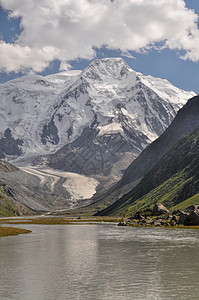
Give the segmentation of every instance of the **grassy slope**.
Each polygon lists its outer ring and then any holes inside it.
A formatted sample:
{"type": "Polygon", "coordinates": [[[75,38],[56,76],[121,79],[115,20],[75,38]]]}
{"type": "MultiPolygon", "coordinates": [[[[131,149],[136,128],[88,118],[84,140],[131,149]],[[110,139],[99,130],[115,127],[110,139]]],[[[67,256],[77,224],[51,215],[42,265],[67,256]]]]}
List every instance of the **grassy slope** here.
{"type": "Polygon", "coordinates": [[[184,208],[192,204],[199,204],[199,127],[190,134],[185,137],[172,148],[144,177],[138,186],[111,206],[102,212],[102,214],[109,215],[130,215],[138,210],[141,211],[152,207],[155,203],[159,202],[172,209],[180,208],[184,208]]]}
{"type": "Polygon", "coordinates": [[[125,194],[133,189],[148,171],[153,168],[162,157],[182,138],[186,135],[190,133],[199,126],[199,95],[189,100],[185,106],[180,110],[171,124],[162,135],[151,144],[145,148],[138,158],[133,161],[126,170],[123,175],[122,179],[113,186],[104,194],[99,196],[96,203],[90,205],[90,209],[100,210],[100,211],[111,205],[125,194]]]}

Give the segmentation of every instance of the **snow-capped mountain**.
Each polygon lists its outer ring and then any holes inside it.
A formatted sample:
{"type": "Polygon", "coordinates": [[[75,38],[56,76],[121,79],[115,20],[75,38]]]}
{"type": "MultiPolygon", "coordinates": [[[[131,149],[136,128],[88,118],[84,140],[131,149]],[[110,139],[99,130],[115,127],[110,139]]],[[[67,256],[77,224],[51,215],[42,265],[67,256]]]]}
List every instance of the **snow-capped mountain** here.
{"type": "Polygon", "coordinates": [[[120,58],[107,58],[93,61],[84,71],[69,71],[49,76],[29,75],[0,85],[1,108],[0,119],[1,130],[0,137],[0,157],[20,164],[20,160],[24,164],[39,156],[55,153],[50,159],[50,166],[68,171],[91,174],[99,174],[104,167],[109,173],[113,164],[118,164],[117,169],[124,169],[146,146],[160,135],[169,125],[178,111],[189,99],[195,95],[193,92],[186,92],[175,87],[166,80],[159,79],[143,75],[134,71],[120,58]],[[85,168],[86,162],[90,168],[92,163],[92,169],[85,168]],[[124,162],[120,165],[122,158],[124,162]]]}

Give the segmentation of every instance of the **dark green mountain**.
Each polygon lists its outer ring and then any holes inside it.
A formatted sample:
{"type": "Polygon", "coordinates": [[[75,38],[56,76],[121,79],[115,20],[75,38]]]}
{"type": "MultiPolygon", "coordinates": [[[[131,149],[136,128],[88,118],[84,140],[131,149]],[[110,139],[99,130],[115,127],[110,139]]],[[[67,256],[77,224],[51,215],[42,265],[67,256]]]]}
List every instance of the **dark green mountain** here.
{"type": "Polygon", "coordinates": [[[131,191],[105,210],[100,213],[103,215],[130,215],[138,211],[144,211],[152,208],[155,203],[161,203],[172,210],[180,208],[185,208],[192,204],[199,204],[199,126],[191,133],[183,138],[167,152],[151,170],[145,174],[145,175],[138,185],[131,191]]]}
{"type": "Polygon", "coordinates": [[[121,180],[102,196],[100,199],[98,198],[99,207],[105,205],[114,203],[117,199],[121,198],[124,194],[131,190],[139,183],[142,178],[150,169],[154,167],[164,154],[168,152],[171,147],[177,143],[180,139],[194,130],[199,124],[199,96],[195,96],[189,100],[185,106],[181,109],[180,109],[175,118],[171,124],[161,136],[151,144],[144,149],[137,159],[134,160],[126,170],[121,180]]]}

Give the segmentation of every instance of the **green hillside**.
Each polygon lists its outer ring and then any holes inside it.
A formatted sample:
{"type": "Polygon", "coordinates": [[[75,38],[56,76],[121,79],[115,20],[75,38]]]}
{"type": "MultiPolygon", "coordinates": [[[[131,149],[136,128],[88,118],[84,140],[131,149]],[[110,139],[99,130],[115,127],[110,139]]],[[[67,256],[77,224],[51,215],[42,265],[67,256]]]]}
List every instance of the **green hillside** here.
{"type": "Polygon", "coordinates": [[[145,175],[141,181],[135,188],[112,205],[100,213],[106,215],[131,215],[137,211],[141,211],[151,209],[155,203],[161,203],[172,210],[179,208],[184,208],[192,204],[199,204],[199,126],[196,130],[182,139],[165,154],[153,168],[145,175]]]}

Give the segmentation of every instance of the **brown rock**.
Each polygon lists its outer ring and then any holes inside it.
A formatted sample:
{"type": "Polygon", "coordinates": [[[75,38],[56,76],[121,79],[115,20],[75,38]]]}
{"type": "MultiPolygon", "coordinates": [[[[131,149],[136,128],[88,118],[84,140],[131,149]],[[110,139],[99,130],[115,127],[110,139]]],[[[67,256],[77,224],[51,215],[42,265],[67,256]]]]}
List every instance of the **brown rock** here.
{"type": "Polygon", "coordinates": [[[199,210],[199,205],[192,205],[188,207],[184,210],[192,211],[196,211],[199,210]]]}
{"type": "Polygon", "coordinates": [[[138,212],[136,212],[133,216],[128,219],[132,219],[137,220],[142,220],[143,218],[143,216],[138,212]]]}
{"type": "Polygon", "coordinates": [[[151,216],[156,216],[164,214],[169,213],[169,210],[163,205],[159,203],[155,205],[153,209],[151,214],[153,215],[151,216]]]}
{"type": "Polygon", "coordinates": [[[183,211],[179,211],[179,217],[178,224],[183,224],[183,226],[186,219],[189,215],[190,214],[183,211]]]}
{"type": "Polygon", "coordinates": [[[199,212],[193,211],[187,216],[187,217],[184,222],[184,225],[188,226],[190,225],[194,226],[199,225],[199,212]]]}

